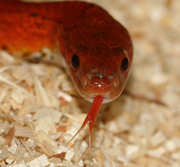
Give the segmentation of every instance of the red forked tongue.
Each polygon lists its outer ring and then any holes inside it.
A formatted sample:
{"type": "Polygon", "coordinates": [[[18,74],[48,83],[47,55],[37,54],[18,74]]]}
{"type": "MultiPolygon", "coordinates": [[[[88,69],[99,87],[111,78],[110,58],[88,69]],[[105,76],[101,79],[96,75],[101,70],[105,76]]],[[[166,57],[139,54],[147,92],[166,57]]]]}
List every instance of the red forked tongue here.
{"type": "Polygon", "coordinates": [[[89,128],[90,136],[91,138],[92,129],[97,115],[100,109],[103,99],[103,97],[99,95],[95,97],[93,103],[89,112],[80,128],[77,132],[71,139],[68,143],[69,144],[80,132],[85,126],[89,121],[89,128]]]}

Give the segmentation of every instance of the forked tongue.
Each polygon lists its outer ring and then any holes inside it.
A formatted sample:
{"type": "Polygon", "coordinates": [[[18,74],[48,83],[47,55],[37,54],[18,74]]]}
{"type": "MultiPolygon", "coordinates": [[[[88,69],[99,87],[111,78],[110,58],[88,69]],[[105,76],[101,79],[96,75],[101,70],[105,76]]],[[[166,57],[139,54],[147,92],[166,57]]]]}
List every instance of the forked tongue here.
{"type": "Polygon", "coordinates": [[[95,97],[93,103],[89,112],[80,128],[77,132],[71,139],[68,143],[69,144],[80,132],[85,126],[89,121],[89,131],[90,139],[89,143],[90,142],[89,144],[91,144],[91,139],[92,129],[97,115],[99,111],[102,104],[103,98],[103,97],[99,95],[95,97]]]}

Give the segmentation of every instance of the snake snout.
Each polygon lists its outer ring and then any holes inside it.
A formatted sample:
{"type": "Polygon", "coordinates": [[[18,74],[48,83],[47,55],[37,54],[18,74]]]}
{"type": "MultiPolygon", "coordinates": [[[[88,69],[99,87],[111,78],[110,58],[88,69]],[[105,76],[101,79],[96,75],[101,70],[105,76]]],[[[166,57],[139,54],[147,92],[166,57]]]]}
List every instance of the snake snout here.
{"type": "Polygon", "coordinates": [[[89,74],[89,72],[85,74],[83,79],[82,77],[82,86],[84,89],[85,90],[92,93],[93,94],[103,95],[106,96],[106,94],[117,89],[119,85],[120,82],[117,76],[116,78],[115,75],[111,74],[108,74],[105,70],[101,70],[93,69],[89,74]]]}

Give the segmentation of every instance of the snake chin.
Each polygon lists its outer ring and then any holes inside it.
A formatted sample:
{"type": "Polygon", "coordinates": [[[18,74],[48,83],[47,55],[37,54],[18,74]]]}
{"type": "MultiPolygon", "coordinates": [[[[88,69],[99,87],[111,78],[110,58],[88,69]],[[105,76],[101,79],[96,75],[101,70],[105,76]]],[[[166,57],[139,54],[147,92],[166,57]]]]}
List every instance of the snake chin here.
{"type": "MultiPolygon", "coordinates": [[[[115,99],[117,98],[109,98],[103,97],[102,105],[103,104],[105,104],[110,102],[114,100],[115,99]]],[[[88,97],[83,97],[84,99],[92,103],[93,103],[94,99],[95,96],[90,98],[88,97]]],[[[97,96],[97,95],[96,94],[96,96],[97,96]]]]}

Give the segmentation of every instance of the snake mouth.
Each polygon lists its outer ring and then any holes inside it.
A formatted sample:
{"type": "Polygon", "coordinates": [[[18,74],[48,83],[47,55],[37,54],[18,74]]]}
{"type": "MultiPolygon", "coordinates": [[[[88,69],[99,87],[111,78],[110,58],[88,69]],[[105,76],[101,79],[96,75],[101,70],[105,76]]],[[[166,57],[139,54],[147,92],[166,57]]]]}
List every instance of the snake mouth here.
{"type": "Polygon", "coordinates": [[[122,90],[122,82],[120,82],[119,78],[114,78],[110,80],[109,78],[105,77],[101,78],[96,78],[93,80],[89,80],[85,82],[81,82],[81,86],[77,89],[81,96],[88,101],[92,103],[95,97],[98,96],[102,96],[103,98],[103,102],[101,103],[108,103],[112,101],[118,97],[121,94],[122,90]]]}
{"type": "Polygon", "coordinates": [[[107,103],[108,103],[116,99],[121,94],[125,84],[118,79],[116,78],[110,82],[106,82],[106,80],[99,79],[98,82],[88,83],[86,85],[82,85],[82,83],[77,89],[80,95],[86,100],[92,103],[95,97],[98,96],[102,96],[103,98],[102,104],[107,103]]]}
{"type": "Polygon", "coordinates": [[[96,91],[98,92],[84,91],[78,91],[81,96],[86,100],[92,103],[93,103],[95,97],[98,96],[102,96],[103,98],[102,104],[103,102],[103,104],[108,103],[114,100],[119,96],[121,92],[117,94],[113,95],[115,94],[112,95],[111,93],[112,93],[110,89],[109,91],[105,92],[100,92],[96,91]]]}
{"type": "MultiPolygon", "coordinates": [[[[102,96],[103,98],[102,104],[105,104],[110,102],[114,100],[116,98],[111,99],[113,98],[107,98],[102,96]]],[[[97,95],[93,95],[95,96],[90,98],[86,97],[83,96],[84,99],[92,103],[93,103],[94,99],[96,96],[97,95]]]]}

